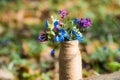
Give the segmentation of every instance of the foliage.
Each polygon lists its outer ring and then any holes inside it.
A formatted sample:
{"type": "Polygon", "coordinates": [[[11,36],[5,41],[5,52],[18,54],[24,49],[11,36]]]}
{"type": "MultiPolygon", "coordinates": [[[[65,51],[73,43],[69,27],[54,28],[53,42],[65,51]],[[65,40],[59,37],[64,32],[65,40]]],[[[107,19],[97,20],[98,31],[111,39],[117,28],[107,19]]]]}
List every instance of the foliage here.
{"type": "MultiPolygon", "coordinates": [[[[84,18],[88,17],[89,18],[93,21],[93,23],[92,27],[83,32],[84,36],[83,41],[80,45],[81,51],[83,58],[83,76],[86,77],[97,75],[104,73],[108,73],[120,70],[120,39],[119,41],[120,35],[119,36],[120,30],[120,9],[120,0],[102,0],[96,1],[98,0],[70,0],[72,1],[66,0],[48,0],[50,1],[40,0],[0,0],[0,69],[7,70],[11,72],[17,79],[15,80],[58,80],[58,64],[57,56],[58,54],[55,55],[55,59],[53,60],[49,54],[51,47],[55,47],[60,48],[56,45],[54,45],[50,42],[46,44],[42,44],[37,41],[37,39],[39,35],[39,30],[40,32],[45,29],[45,25],[44,21],[52,14],[56,17],[56,13],[58,9],[67,9],[69,13],[68,17],[71,17],[71,19],[78,17],[79,19],[83,17],[84,18]],[[46,46],[48,45],[49,47],[46,46]]],[[[55,52],[58,53],[58,51],[55,52]]]]}

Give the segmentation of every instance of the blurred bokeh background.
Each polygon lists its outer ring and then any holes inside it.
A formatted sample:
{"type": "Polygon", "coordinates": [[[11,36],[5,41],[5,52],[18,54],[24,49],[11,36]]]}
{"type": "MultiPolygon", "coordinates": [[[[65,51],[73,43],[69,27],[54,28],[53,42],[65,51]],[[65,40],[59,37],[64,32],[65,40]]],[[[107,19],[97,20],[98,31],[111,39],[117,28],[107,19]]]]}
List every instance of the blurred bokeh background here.
{"type": "Polygon", "coordinates": [[[69,11],[69,17],[72,18],[84,18],[88,17],[92,19],[93,23],[93,26],[88,29],[83,35],[84,35],[84,39],[82,43],[80,43],[80,48],[82,56],[83,66],[83,76],[85,77],[89,77],[93,76],[107,73],[111,73],[115,71],[120,71],[120,0],[0,0],[0,77],[4,78],[5,80],[9,79],[10,80],[58,80],[59,75],[58,70],[58,62],[59,46],[55,45],[54,45],[50,42],[44,43],[46,44],[41,44],[38,40],[39,33],[44,30],[45,26],[45,20],[50,18],[51,15],[57,16],[56,15],[60,9],[65,9],[69,11]],[[50,52],[53,47],[56,47],[56,53],[54,58],[50,57],[50,52]]]}

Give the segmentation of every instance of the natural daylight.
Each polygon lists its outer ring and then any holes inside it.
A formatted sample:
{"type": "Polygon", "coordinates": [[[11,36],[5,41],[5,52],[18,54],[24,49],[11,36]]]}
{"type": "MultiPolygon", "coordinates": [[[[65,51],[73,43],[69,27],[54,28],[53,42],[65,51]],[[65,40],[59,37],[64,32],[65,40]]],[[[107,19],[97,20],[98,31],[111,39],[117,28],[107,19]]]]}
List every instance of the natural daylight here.
{"type": "Polygon", "coordinates": [[[0,0],[0,80],[120,80],[120,0],[0,0]]]}

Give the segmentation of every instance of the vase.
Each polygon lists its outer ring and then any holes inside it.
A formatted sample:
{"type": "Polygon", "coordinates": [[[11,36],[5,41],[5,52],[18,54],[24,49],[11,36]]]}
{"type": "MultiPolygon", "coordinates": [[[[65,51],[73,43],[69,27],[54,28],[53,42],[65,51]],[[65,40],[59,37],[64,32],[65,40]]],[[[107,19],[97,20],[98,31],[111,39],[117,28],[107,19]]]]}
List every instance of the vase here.
{"type": "Polygon", "coordinates": [[[59,80],[82,80],[82,62],[81,58],[82,60],[79,48],[79,44],[78,40],[72,40],[74,41],[69,41],[61,42],[60,50],[59,59],[59,80]]]}

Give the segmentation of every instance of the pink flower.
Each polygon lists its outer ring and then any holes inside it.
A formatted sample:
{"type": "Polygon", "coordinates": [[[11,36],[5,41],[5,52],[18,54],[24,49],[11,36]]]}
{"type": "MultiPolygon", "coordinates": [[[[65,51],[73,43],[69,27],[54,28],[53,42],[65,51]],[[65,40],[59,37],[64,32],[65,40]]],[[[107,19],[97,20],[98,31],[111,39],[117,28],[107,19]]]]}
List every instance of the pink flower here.
{"type": "Polygon", "coordinates": [[[59,22],[59,25],[62,26],[63,26],[63,24],[60,20],[59,22]]]}
{"type": "Polygon", "coordinates": [[[65,16],[69,14],[68,13],[66,10],[60,10],[59,13],[60,14],[62,19],[64,19],[65,16]]]}

